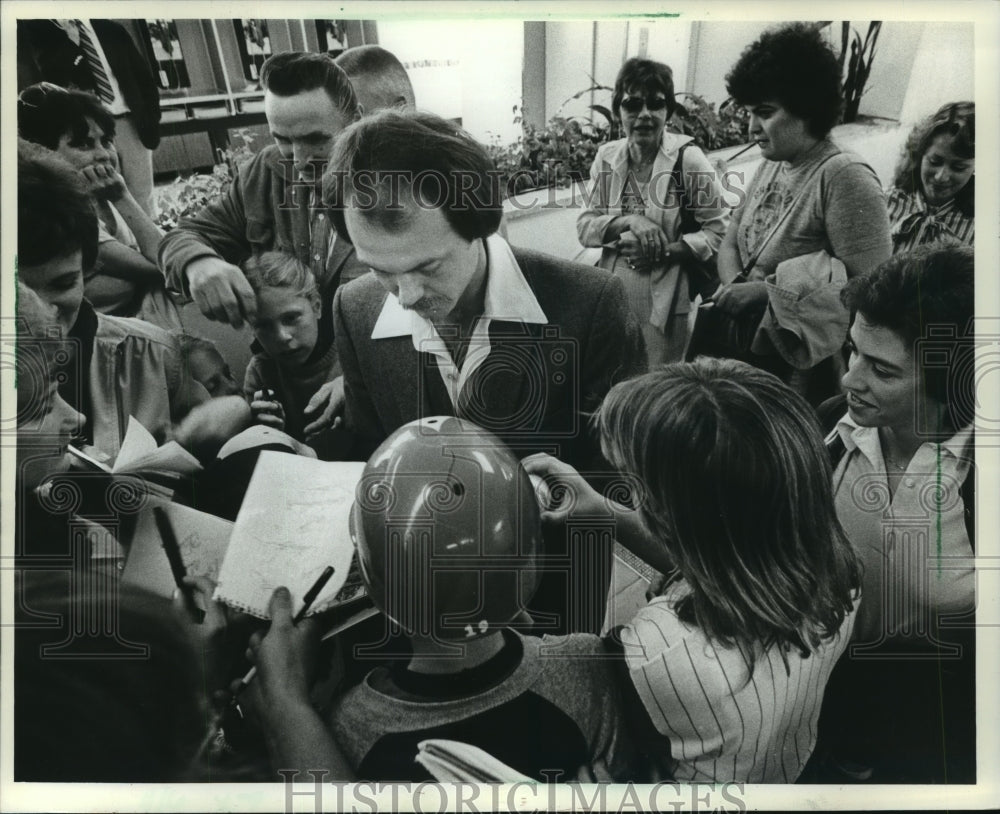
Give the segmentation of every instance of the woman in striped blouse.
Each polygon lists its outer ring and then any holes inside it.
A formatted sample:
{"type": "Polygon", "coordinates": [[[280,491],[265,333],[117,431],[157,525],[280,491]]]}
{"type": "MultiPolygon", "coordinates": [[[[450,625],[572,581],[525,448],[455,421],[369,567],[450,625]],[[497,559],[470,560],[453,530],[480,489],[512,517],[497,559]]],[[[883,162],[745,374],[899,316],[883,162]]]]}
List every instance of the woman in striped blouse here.
{"type": "MultiPolygon", "coordinates": [[[[620,631],[629,677],[655,730],[669,741],[672,775],[679,781],[791,783],[799,777],[815,745],[819,712],[827,679],[850,638],[860,597],[859,562],[837,519],[832,498],[830,461],[816,419],[806,401],[772,375],[734,360],[701,359],[693,363],[670,365],[613,387],[596,415],[605,455],[613,465],[643,485],[634,512],[597,494],[572,469],[548,456],[532,456],[524,461],[528,473],[544,476],[574,493],[571,510],[582,515],[610,510],[615,515],[617,540],[660,569],[667,560],[674,566],[664,589],[620,631]]],[[[549,522],[560,520],[570,509],[543,512],[549,522]]]]}
{"type": "Polygon", "coordinates": [[[974,245],[975,163],[975,105],[971,102],[948,103],[914,128],[907,140],[902,158],[896,170],[894,184],[888,194],[888,205],[894,253],[905,252],[920,245],[939,241],[974,245]]]}

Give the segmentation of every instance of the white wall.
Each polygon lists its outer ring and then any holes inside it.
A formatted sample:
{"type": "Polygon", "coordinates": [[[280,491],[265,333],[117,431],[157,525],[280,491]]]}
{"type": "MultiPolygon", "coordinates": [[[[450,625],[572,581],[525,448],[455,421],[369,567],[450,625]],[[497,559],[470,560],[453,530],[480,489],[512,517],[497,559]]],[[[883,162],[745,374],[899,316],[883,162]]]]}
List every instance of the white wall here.
{"type": "Polygon", "coordinates": [[[581,22],[546,22],[546,119],[560,112],[564,115],[590,118],[589,104],[599,104],[611,108],[611,91],[603,91],[566,103],[568,99],[591,85],[591,76],[601,85],[612,87],[623,62],[629,57],[640,56],[668,64],[673,70],[676,91],[686,90],[692,23],[670,19],[637,19],[624,22],[619,21],[581,22]],[[594,46],[596,28],[596,51],[594,46]]]}
{"type": "MultiPolygon", "coordinates": [[[[871,72],[859,108],[859,114],[895,119],[899,119],[908,87],[915,77],[913,68],[924,27],[924,23],[887,21],[882,24],[871,72]]],[[[853,24],[863,41],[868,29],[868,20],[853,24]]],[[[836,23],[837,35],[835,48],[840,49],[839,23],[836,23]]]]}
{"type": "Polygon", "coordinates": [[[930,22],[923,24],[919,45],[911,70],[909,85],[898,117],[903,125],[911,125],[922,118],[933,113],[944,103],[974,99],[975,56],[973,23],[950,23],[930,22]]]}
{"type": "Polygon", "coordinates": [[[520,20],[442,21],[381,21],[377,22],[379,44],[393,53],[402,61],[412,81],[418,108],[449,118],[461,118],[465,128],[477,139],[487,141],[496,133],[505,143],[516,140],[520,133],[519,126],[513,123],[513,107],[521,105],[523,51],[523,24],[520,20]]]}
{"type": "Polygon", "coordinates": [[[643,57],[667,64],[673,71],[675,91],[689,91],[687,83],[693,23],[676,19],[667,18],[654,20],[634,20],[628,23],[628,57],[636,56],[643,57]]]}
{"type": "MultiPolygon", "coordinates": [[[[860,114],[900,120],[909,124],[946,102],[973,97],[974,42],[972,25],[963,23],[886,22],[882,26],[871,71],[859,110],[860,114]]],[[[773,22],[695,22],[692,40],[691,89],[717,105],[727,98],[724,77],[745,47],[755,40],[764,30],[778,24],[773,22]]],[[[826,37],[838,54],[841,46],[841,22],[834,21],[825,30],[826,37]]],[[[869,20],[853,20],[852,24],[863,40],[868,28],[869,20]]]]}
{"type": "MultiPolygon", "coordinates": [[[[545,119],[557,114],[590,118],[589,104],[610,105],[610,92],[600,92],[566,103],[572,95],[590,86],[592,76],[600,84],[611,86],[624,58],[641,54],[671,65],[677,90],[698,93],[717,105],[726,99],[724,77],[744,48],[775,22],[689,22],[672,19],[635,19],[627,21],[577,21],[545,23],[545,119]]],[[[493,19],[478,21],[379,21],[379,42],[403,60],[414,84],[418,106],[449,118],[461,117],[466,128],[484,142],[497,135],[505,143],[516,140],[520,130],[513,122],[513,107],[521,104],[523,52],[523,22],[493,19]]],[[[860,108],[862,114],[898,119],[909,125],[946,102],[973,97],[974,45],[972,24],[884,22],[872,70],[860,108]]],[[[840,48],[840,22],[835,20],[824,32],[836,50],[840,48]]],[[[867,30],[868,20],[854,20],[854,26],[863,37],[867,30]]]]}
{"type": "Polygon", "coordinates": [[[752,43],[761,32],[775,24],[767,22],[713,22],[696,22],[692,40],[692,57],[691,86],[689,90],[702,96],[710,103],[721,104],[728,96],[725,87],[724,78],[745,47],[752,43]]]}
{"type": "MultiPolygon", "coordinates": [[[[545,120],[549,119],[559,111],[564,102],[575,93],[589,87],[592,64],[593,23],[589,21],[574,22],[546,22],[546,56],[545,63],[546,103],[545,120]]],[[[587,107],[590,103],[588,95],[575,102],[568,103],[561,111],[565,116],[575,115],[589,118],[590,112],[587,107]]],[[[613,83],[616,74],[601,70],[594,78],[601,84],[609,85],[613,83]]],[[[594,101],[603,104],[610,104],[610,94],[605,94],[606,98],[594,101]]]]}

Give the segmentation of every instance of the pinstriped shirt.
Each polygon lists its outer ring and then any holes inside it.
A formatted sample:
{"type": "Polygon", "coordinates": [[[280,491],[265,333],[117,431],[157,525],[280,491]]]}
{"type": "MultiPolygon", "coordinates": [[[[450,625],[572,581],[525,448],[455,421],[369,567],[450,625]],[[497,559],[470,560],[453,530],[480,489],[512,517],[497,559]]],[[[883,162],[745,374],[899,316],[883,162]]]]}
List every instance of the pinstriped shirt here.
{"type": "Polygon", "coordinates": [[[712,643],[700,629],[680,621],[673,608],[687,587],[682,581],[644,607],[622,633],[624,652],[632,680],[656,730],[670,739],[674,778],[679,781],[794,783],[815,746],[818,718],[825,687],[831,671],[850,639],[858,602],[837,633],[804,659],[794,648],[783,653],[778,645],[758,654],[752,675],[742,651],[712,643]]]}
{"type": "Polygon", "coordinates": [[[908,193],[894,186],[888,193],[887,203],[894,254],[909,251],[917,246],[938,241],[955,241],[973,247],[975,235],[975,219],[962,213],[953,200],[937,208],[929,207],[921,193],[908,193]]]}

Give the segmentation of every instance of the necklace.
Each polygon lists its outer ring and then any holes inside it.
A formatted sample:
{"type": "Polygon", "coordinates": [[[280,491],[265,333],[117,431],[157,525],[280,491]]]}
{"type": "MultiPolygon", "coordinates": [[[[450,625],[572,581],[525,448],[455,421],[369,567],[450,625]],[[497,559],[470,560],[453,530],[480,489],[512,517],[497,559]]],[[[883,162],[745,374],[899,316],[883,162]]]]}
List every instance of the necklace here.
{"type": "Polygon", "coordinates": [[[902,458],[904,464],[900,464],[896,455],[891,454],[892,445],[887,438],[880,435],[880,444],[883,457],[887,470],[891,469],[896,473],[904,473],[907,469],[913,454],[908,455],[904,452],[902,458]]]}

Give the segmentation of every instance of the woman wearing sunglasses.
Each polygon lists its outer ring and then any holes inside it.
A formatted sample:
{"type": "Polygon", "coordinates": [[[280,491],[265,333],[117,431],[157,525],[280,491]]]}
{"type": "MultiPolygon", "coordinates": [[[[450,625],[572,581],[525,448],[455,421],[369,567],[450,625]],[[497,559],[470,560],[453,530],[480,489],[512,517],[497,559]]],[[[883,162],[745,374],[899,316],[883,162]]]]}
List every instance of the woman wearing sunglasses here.
{"type": "Polygon", "coordinates": [[[615,81],[612,104],[614,115],[620,121],[626,137],[600,146],[591,169],[591,183],[588,207],[578,216],[577,229],[581,245],[605,248],[599,264],[623,280],[632,309],[642,325],[650,367],[681,358],[687,335],[687,317],[696,289],[714,288],[714,271],[708,273],[728,224],[729,216],[715,170],[690,136],[668,132],[665,126],[676,108],[671,68],[648,59],[632,58],[624,63],[615,81]]]}
{"type": "Polygon", "coordinates": [[[975,105],[971,101],[946,104],[931,117],[917,124],[908,137],[901,160],[896,170],[893,188],[887,193],[894,253],[904,252],[927,243],[943,241],[974,245],[975,229],[975,105]]]}
{"type": "MultiPolygon", "coordinates": [[[[714,299],[718,308],[736,318],[764,310],[769,295],[764,281],[782,262],[823,252],[843,263],[849,278],[873,269],[891,255],[888,218],[881,186],[874,170],[858,156],[841,149],[829,136],[841,111],[841,69],[835,55],[816,27],[800,22],[766,32],[745,50],[726,78],[727,90],[735,101],[750,111],[749,137],[758,144],[764,160],[748,186],[742,203],[735,211],[719,253],[718,270],[724,286],[714,299]]],[[[755,345],[756,364],[772,371],[815,403],[836,392],[839,376],[831,355],[812,369],[796,369],[776,350],[755,345]]],[[[841,320],[846,340],[846,320],[834,295],[830,311],[811,314],[811,330],[833,320],[841,320]]]]}
{"type": "Polygon", "coordinates": [[[85,280],[86,297],[98,312],[118,316],[137,317],[169,330],[182,328],[178,307],[166,289],[164,277],[157,264],[157,249],[163,233],[133,196],[122,177],[115,142],[115,118],[95,95],[44,82],[26,88],[18,98],[18,129],[20,137],[54,151],[80,173],[96,203],[100,230],[97,262],[85,280]]]}

